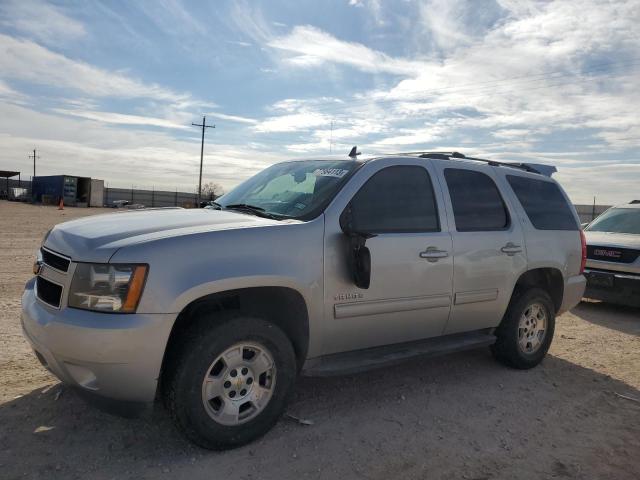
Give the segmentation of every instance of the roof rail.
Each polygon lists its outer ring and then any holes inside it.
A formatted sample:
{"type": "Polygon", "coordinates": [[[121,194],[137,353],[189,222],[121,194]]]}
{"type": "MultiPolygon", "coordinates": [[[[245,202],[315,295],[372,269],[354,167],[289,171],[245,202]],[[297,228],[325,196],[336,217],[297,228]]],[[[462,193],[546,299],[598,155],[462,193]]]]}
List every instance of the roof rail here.
{"type": "Polygon", "coordinates": [[[521,169],[525,171],[544,175],[550,177],[557,171],[556,167],[542,164],[522,163],[513,163],[501,162],[493,160],[465,156],[464,154],[457,152],[446,152],[434,151],[430,152],[424,151],[419,151],[415,152],[402,152],[397,155],[416,155],[422,158],[443,159],[447,160],[454,159],[461,159],[484,162],[492,166],[502,166],[521,169]]]}

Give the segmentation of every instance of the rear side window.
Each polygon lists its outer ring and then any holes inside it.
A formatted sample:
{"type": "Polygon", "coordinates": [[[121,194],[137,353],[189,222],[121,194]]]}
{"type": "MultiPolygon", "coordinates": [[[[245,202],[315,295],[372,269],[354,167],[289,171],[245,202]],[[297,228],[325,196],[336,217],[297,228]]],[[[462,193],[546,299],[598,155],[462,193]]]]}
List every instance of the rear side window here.
{"type": "Polygon", "coordinates": [[[507,175],[507,179],[517,197],[534,227],[540,230],[578,230],[578,225],[571,209],[558,186],[553,182],[512,175],[507,175]]]}
{"type": "Polygon", "coordinates": [[[494,181],[486,174],[475,171],[463,169],[445,169],[444,174],[447,184],[452,204],[455,220],[456,230],[461,232],[502,230],[507,228],[509,224],[509,216],[503,200],[494,181]]]}
{"type": "Polygon", "coordinates": [[[434,193],[429,174],[423,167],[415,166],[396,166],[386,168],[376,173],[364,184],[351,201],[351,206],[355,230],[365,233],[420,232],[432,232],[439,231],[439,225],[438,216],[434,193]]]}

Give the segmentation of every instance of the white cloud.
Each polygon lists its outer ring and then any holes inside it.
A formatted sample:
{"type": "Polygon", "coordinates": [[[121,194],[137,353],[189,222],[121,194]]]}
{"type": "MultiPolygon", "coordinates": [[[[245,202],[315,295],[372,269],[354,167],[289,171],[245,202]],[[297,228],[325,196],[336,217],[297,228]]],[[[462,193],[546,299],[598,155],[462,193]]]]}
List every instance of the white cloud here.
{"type": "Polygon", "coordinates": [[[331,117],[321,114],[307,111],[303,112],[277,116],[267,118],[255,126],[254,130],[261,133],[284,132],[292,132],[330,124],[331,117]]]}
{"type": "Polygon", "coordinates": [[[64,14],[61,9],[50,4],[37,0],[5,0],[0,5],[0,25],[13,29],[45,43],[52,43],[56,44],[64,41],[77,39],[86,35],[86,31],[83,24],[64,14]]]}
{"type": "Polygon", "coordinates": [[[26,96],[10,87],[7,83],[0,80],[0,98],[9,101],[17,103],[22,103],[26,100],[26,96]]]}
{"type": "Polygon", "coordinates": [[[155,25],[159,29],[164,33],[178,37],[182,37],[195,34],[204,35],[208,34],[206,25],[199,19],[192,14],[179,0],[156,0],[153,2],[140,2],[135,4],[155,25]]]}
{"type": "MultiPolygon", "coordinates": [[[[44,154],[66,168],[94,168],[127,182],[135,164],[154,172],[153,181],[193,184],[190,172],[196,167],[200,147],[195,131],[191,142],[181,133],[194,119],[194,108],[231,126],[223,135],[211,135],[211,141],[236,142],[240,147],[211,143],[211,154],[228,186],[260,165],[245,166],[247,157],[279,158],[273,151],[327,153],[359,144],[363,150],[456,149],[500,159],[541,160],[562,166],[559,178],[576,201],[592,194],[609,195],[612,203],[640,181],[638,168],[627,166],[640,137],[639,91],[640,5],[636,0],[609,2],[586,0],[545,2],[432,0],[414,4],[405,2],[398,9],[374,0],[354,0],[351,12],[368,23],[356,32],[360,41],[348,41],[312,25],[287,26],[273,21],[269,12],[245,1],[234,2],[226,27],[233,29],[226,42],[257,46],[244,51],[251,56],[266,55],[255,68],[269,73],[268,80],[306,78],[322,72],[324,85],[334,82],[321,93],[295,88],[305,99],[287,98],[264,107],[267,117],[230,115],[216,110],[217,106],[125,72],[106,70],[57,53],[66,50],[45,48],[55,35],[45,27],[40,38],[34,25],[4,26],[28,39],[0,35],[0,97],[7,103],[0,108],[0,132],[8,132],[3,143],[14,159],[37,143],[50,150],[44,154]],[[27,113],[15,104],[26,100],[21,82],[60,88],[61,99],[44,99],[59,108],[58,115],[27,113]],[[140,99],[130,111],[106,112],[107,99],[140,99]],[[559,150],[540,155],[536,150],[559,150]],[[588,171],[598,165],[598,176],[588,171]]],[[[176,42],[191,30],[200,38],[207,24],[177,1],[165,1],[166,9],[142,5],[154,25],[176,42]]],[[[66,40],[87,35],[83,26],[65,15],[64,7],[50,7],[65,17],[56,23],[71,22],[66,40]]],[[[14,19],[20,3],[1,3],[12,8],[14,19]]],[[[192,37],[183,44],[191,49],[192,37]]]]}
{"type": "Polygon", "coordinates": [[[0,33],[0,71],[3,77],[12,78],[39,84],[74,90],[91,96],[106,97],[134,98],[138,97],[149,98],[166,101],[185,101],[190,98],[190,94],[178,93],[154,83],[148,83],[130,77],[122,73],[105,70],[83,62],[71,59],[65,56],[54,52],[32,41],[17,39],[0,33]]]}
{"type": "Polygon", "coordinates": [[[252,118],[245,117],[214,112],[210,112],[205,115],[227,121],[253,125],[258,123],[258,121],[252,118]]]}
{"type": "Polygon", "coordinates": [[[326,62],[347,65],[368,72],[382,72],[397,75],[415,75],[425,68],[425,63],[406,59],[390,57],[384,53],[369,48],[359,43],[343,41],[313,26],[307,25],[303,26],[296,26],[289,34],[273,38],[267,42],[268,46],[286,53],[285,61],[292,65],[303,67],[316,66],[326,62]]]}
{"type": "Polygon", "coordinates": [[[179,124],[165,119],[109,112],[91,111],[58,108],[53,111],[66,115],[69,115],[83,118],[99,122],[126,125],[149,126],[174,129],[188,129],[189,127],[183,124],[179,124]]]}
{"type": "Polygon", "coordinates": [[[461,28],[461,23],[460,18],[464,12],[465,8],[472,9],[478,11],[480,7],[478,4],[467,4],[468,8],[463,2],[452,0],[433,0],[429,2],[425,2],[420,5],[420,15],[432,42],[438,47],[448,51],[453,50],[456,48],[470,45],[473,40],[465,28],[461,28]]]}

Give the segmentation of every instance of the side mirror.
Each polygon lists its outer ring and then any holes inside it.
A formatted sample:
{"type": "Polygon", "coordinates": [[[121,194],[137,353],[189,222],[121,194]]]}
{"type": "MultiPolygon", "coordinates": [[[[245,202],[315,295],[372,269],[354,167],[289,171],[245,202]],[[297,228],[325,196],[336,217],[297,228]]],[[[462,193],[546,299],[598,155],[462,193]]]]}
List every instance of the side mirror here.
{"type": "Polygon", "coordinates": [[[371,273],[371,254],[369,248],[365,246],[366,240],[375,236],[375,234],[359,231],[355,225],[351,204],[349,204],[343,213],[340,218],[340,225],[342,230],[349,239],[349,249],[348,262],[353,280],[356,286],[362,289],[368,289],[370,285],[371,273]]]}
{"type": "Polygon", "coordinates": [[[356,286],[362,289],[367,289],[370,287],[371,271],[371,254],[369,248],[363,245],[352,250],[352,260],[353,264],[351,269],[354,282],[356,286]]]}

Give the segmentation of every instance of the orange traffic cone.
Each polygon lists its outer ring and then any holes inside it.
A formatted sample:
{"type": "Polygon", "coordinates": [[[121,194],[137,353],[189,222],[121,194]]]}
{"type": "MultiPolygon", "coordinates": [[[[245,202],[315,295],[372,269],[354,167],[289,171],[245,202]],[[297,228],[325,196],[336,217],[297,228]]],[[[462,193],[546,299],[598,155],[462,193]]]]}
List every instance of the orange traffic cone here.
{"type": "Polygon", "coordinates": [[[59,203],[58,210],[63,210],[64,208],[64,206],[63,199],[61,198],[59,203]]]}

